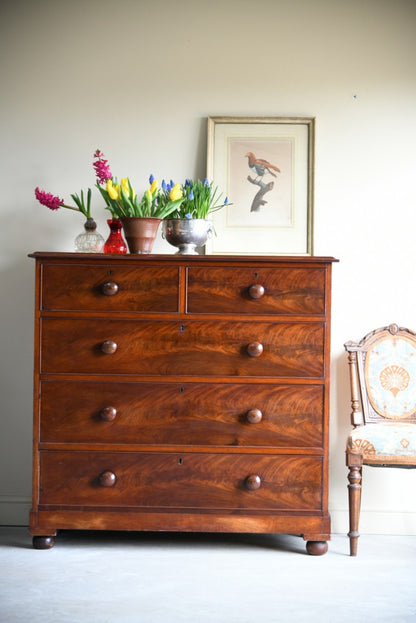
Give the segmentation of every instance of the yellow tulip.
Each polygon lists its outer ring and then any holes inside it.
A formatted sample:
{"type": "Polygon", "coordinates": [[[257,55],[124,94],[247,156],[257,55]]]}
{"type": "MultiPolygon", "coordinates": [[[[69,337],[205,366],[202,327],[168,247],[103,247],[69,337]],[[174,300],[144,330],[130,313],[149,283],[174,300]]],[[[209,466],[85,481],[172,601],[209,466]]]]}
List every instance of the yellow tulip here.
{"type": "Polygon", "coordinates": [[[130,192],[129,186],[129,182],[128,178],[122,178],[121,181],[121,186],[124,192],[128,197],[130,192]]]}
{"type": "Polygon", "coordinates": [[[157,180],[154,179],[150,187],[150,191],[153,195],[154,194],[158,187],[158,183],[157,180]]]}
{"type": "Polygon", "coordinates": [[[171,200],[174,201],[180,199],[182,196],[182,192],[179,183],[176,183],[171,190],[169,195],[171,200]]]}
{"type": "MultiPolygon", "coordinates": [[[[134,201],[135,197],[136,197],[136,193],[133,187],[131,187],[131,197],[130,194],[130,187],[129,178],[122,178],[121,181],[121,187],[124,192],[126,195],[130,200],[134,201]]],[[[120,199],[121,197],[121,192],[120,194],[120,199]]]]}
{"type": "Polygon", "coordinates": [[[111,179],[109,179],[108,181],[107,179],[106,189],[111,199],[116,200],[118,200],[120,196],[120,188],[118,184],[114,186],[111,179]]]}
{"type": "Polygon", "coordinates": [[[145,192],[145,196],[147,201],[150,203],[152,202],[152,195],[149,188],[145,192]]]}

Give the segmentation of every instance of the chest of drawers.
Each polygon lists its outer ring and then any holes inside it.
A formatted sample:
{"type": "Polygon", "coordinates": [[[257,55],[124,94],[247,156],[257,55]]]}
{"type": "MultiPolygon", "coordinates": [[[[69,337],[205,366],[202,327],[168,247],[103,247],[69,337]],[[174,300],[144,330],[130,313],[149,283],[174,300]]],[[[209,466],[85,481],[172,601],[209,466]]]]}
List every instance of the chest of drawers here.
{"type": "Polygon", "coordinates": [[[35,253],[36,271],[33,490],[30,530],[35,548],[51,548],[58,530],[75,529],[290,533],[304,536],[310,554],[324,554],[331,534],[328,507],[328,438],[331,258],[187,256],[116,256],[51,253],[35,253]]]}

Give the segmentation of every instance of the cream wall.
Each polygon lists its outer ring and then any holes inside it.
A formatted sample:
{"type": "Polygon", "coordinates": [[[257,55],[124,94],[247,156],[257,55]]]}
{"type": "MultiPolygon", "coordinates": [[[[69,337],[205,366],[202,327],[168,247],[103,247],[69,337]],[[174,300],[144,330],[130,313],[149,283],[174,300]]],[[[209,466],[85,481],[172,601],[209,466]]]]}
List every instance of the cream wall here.
{"type": "MultiPolygon", "coordinates": [[[[335,255],[341,262],[334,267],[331,429],[331,474],[330,503],[334,533],[347,531],[346,469],[344,465],[344,442],[350,424],[347,370],[342,344],[348,339],[359,338],[372,328],[393,322],[416,328],[416,297],[413,272],[416,223],[415,168],[416,120],[415,112],[416,4],[413,0],[210,0],[119,0],[115,3],[105,0],[14,0],[2,5],[0,16],[1,76],[1,189],[0,198],[1,350],[0,523],[26,524],[30,495],[34,265],[26,256],[32,250],[70,250],[83,220],[71,211],[53,213],[34,202],[33,189],[38,185],[64,197],[95,182],[91,165],[93,151],[99,146],[110,159],[113,170],[145,185],[148,175],[178,179],[205,175],[206,119],[207,115],[316,116],[315,255],[335,255]]],[[[415,471],[366,469],[361,532],[416,533],[415,471]],[[384,495],[380,483],[387,481],[384,495]]],[[[97,194],[94,211],[104,233],[106,217],[97,194]]],[[[174,250],[159,239],[154,251],[174,250]]]]}

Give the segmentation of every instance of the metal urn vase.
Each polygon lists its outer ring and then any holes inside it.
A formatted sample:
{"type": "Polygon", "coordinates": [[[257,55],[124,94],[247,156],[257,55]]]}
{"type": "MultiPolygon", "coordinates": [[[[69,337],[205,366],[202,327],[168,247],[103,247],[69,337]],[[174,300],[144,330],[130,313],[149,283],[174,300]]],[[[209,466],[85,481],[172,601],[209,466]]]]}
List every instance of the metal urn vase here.
{"type": "Polygon", "coordinates": [[[212,236],[213,231],[212,222],[204,219],[164,219],[162,226],[162,236],[173,246],[178,248],[177,254],[198,254],[196,248],[204,246],[208,238],[212,236]]]}

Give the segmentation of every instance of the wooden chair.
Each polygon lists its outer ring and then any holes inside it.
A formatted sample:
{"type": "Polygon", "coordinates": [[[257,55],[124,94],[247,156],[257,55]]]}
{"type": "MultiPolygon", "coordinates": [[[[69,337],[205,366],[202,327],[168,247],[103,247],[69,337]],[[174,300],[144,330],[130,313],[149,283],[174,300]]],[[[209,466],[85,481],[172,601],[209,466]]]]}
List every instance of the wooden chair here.
{"type": "Polygon", "coordinates": [[[416,467],[416,333],[408,329],[392,324],[369,332],[359,343],[347,342],[344,346],[348,354],[350,377],[352,412],[351,419],[354,428],[348,438],[346,450],[346,462],[349,469],[348,477],[350,530],[348,534],[350,541],[350,555],[354,557],[357,553],[359,520],[361,497],[362,465],[385,467],[416,467]]]}

